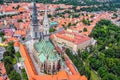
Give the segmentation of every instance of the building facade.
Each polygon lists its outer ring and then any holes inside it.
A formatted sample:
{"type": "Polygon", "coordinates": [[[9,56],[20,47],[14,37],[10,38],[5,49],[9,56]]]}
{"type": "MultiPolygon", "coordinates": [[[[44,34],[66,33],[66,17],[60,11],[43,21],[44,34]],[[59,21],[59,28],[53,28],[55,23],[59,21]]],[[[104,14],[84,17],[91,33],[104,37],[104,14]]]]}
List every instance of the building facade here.
{"type": "Polygon", "coordinates": [[[80,34],[65,30],[60,32],[59,32],[55,34],[53,34],[53,38],[54,36],[53,40],[65,46],[70,48],[76,52],[80,49],[81,50],[87,47],[88,46],[90,46],[92,44],[93,40],[94,39],[90,38],[87,36],[80,34]]]}

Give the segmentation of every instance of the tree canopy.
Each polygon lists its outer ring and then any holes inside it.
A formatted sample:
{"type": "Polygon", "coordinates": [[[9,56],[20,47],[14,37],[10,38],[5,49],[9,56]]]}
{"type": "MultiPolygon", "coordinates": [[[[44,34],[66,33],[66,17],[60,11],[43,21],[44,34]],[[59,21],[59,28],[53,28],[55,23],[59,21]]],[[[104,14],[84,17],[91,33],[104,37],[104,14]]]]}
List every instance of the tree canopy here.
{"type": "Polygon", "coordinates": [[[97,45],[93,46],[90,47],[90,51],[89,51],[86,49],[82,51],[80,50],[78,50],[78,55],[73,55],[71,51],[68,49],[66,49],[66,52],[67,54],[73,62],[77,68],[81,75],[86,75],[88,79],[91,79],[92,74],[91,71],[93,70],[97,72],[98,77],[102,78],[100,79],[103,80],[120,80],[120,28],[111,22],[111,21],[103,19],[101,20],[97,23],[90,36],[97,40],[97,45]]]}
{"type": "Polygon", "coordinates": [[[8,77],[11,79],[9,80],[21,80],[20,74],[15,71],[13,65],[14,67],[14,65],[16,62],[15,56],[15,52],[13,44],[13,42],[9,42],[8,45],[7,47],[6,45],[6,52],[4,52],[2,62],[4,62],[4,63],[8,77]]]}

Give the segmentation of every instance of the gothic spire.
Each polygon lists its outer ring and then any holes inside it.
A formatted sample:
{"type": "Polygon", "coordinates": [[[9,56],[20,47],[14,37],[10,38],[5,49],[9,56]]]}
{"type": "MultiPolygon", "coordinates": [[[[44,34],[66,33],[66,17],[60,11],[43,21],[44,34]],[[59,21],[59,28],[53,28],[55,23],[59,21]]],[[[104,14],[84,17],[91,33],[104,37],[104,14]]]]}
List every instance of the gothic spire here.
{"type": "Polygon", "coordinates": [[[49,29],[50,27],[48,18],[47,13],[47,8],[46,6],[45,13],[43,22],[44,32],[43,31],[44,35],[49,35],[49,29]]]}
{"type": "Polygon", "coordinates": [[[34,39],[40,39],[41,35],[40,37],[40,27],[38,23],[37,14],[37,10],[36,3],[34,1],[32,4],[32,20],[30,28],[31,38],[34,39]]]}
{"type": "Polygon", "coordinates": [[[38,23],[37,15],[37,11],[36,2],[33,2],[32,5],[32,25],[37,25],[38,23]]]}
{"type": "Polygon", "coordinates": [[[43,24],[48,24],[49,22],[47,14],[47,7],[45,7],[45,12],[43,24]]]}

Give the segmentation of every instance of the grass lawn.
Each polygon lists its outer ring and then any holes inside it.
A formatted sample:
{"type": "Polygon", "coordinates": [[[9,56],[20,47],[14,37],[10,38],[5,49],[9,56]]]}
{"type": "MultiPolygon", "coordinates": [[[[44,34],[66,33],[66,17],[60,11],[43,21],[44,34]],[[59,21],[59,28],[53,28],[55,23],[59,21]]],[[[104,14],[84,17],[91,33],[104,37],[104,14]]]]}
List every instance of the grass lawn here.
{"type": "Polygon", "coordinates": [[[91,75],[90,80],[100,80],[99,76],[92,70],[91,71],[91,75]]]}

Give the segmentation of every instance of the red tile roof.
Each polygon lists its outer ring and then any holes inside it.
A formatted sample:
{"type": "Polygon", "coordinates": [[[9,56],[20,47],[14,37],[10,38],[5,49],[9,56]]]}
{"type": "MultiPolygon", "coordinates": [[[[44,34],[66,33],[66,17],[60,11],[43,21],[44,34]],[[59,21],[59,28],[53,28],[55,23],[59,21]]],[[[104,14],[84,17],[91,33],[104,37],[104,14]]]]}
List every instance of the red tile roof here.
{"type": "MultiPolygon", "coordinates": [[[[3,75],[7,74],[6,73],[6,70],[3,63],[1,61],[0,63],[0,73],[3,75]]],[[[0,80],[3,80],[4,76],[1,76],[0,75],[0,80]]],[[[7,80],[9,80],[8,76],[7,78],[6,76],[7,80]]]]}
{"type": "Polygon", "coordinates": [[[15,47],[19,47],[20,45],[20,44],[17,40],[14,44],[15,47]]]}
{"type": "Polygon", "coordinates": [[[87,36],[80,34],[72,32],[67,31],[63,30],[65,31],[62,31],[58,33],[54,34],[57,35],[55,36],[61,38],[74,43],[76,44],[80,44],[89,40],[91,39],[87,36]],[[72,35],[74,36],[72,37],[68,36],[68,35],[72,35]],[[67,35],[65,34],[69,34],[67,35]]]}
{"type": "Polygon", "coordinates": [[[21,7],[18,9],[18,12],[25,12],[27,10],[25,8],[21,7]]]}
{"type": "Polygon", "coordinates": [[[15,12],[17,10],[14,10],[12,6],[8,6],[4,8],[3,11],[6,12],[15,12]]]}
{"type": "Polygon", "coordinates": [[[26,31],[22,30],[17,30],[13,33],[15,34],[25,36],[26,35],[26,31]]]}
{"type": "MultiPolygon", "coordinates": [[[[25,61],[24,61],[26,69],[29,79],[30,80],[57,80],[66,79],[66,78],[70,80],[86,80],[88,79],[84,76],[80,76],[82,75],[76,73],[76,72],[73,71],[74,70],[72,66],[72,64],[70,70],[72,70],[72,74],[73,73],[75,74],[71,75],[68,75],[65,71],[61,71],[59,72],[55,75],[39,75],[37,74],[32,62],[32,61],[24,45],[22,44],[20,44],[20,51],[22,58],[25,58],[25,61]]],[[[67,63],[69,63],[68,61],[67,63]]]]}

